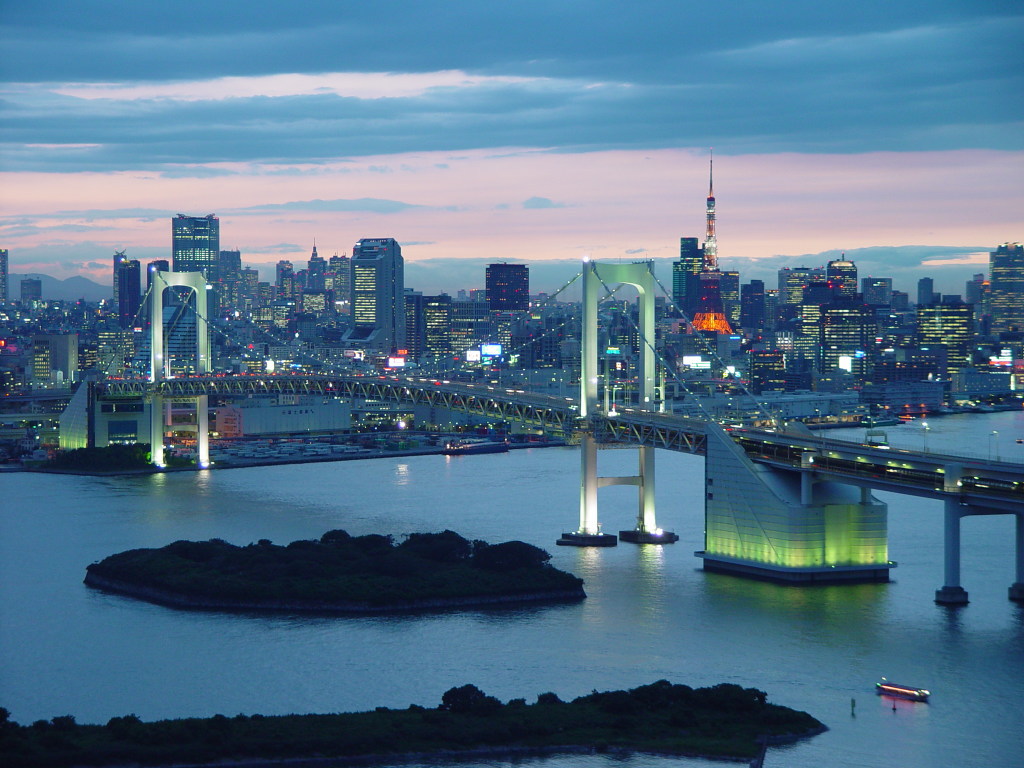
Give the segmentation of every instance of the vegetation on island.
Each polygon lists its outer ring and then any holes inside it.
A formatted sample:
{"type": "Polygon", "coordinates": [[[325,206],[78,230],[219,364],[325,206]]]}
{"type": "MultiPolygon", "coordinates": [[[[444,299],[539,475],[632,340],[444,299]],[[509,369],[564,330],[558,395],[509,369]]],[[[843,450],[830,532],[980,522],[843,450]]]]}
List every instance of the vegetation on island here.
{"type": "Polygon", "coordinates": [[[790,741],[820,733],[826,728],[807,713],[768,703],[764,692],[731,684],[696,689],[662,680],[635,689],[594,693],[563,703],[555,693],[542,693],[532,705],[516,698],[505,704],[471,684],[449,689],[436,709],[414,705],[398,711],[379,706],[375,711],[346,714],[212,717],[144,722],[134,715],[113,718],[104,725],[79,725],[71,715],[23,726],[10,721],[7,711],[0,708],[0,753],[11,768],[58,768],[69,766],[192,764],[296,758],[377,758],[384,760],[402,755],[448,755],[473,751],[497,753],[622,750],[744,759],[757,755],[763,742],[790,741]]]}
{"type": "Polygon", "coordinates": [[[442,608],[502,601],[535,600],[577,600],[585,597],[581,579],[550,566],[550,553],[519,540],[490,545],[482,541],[471,541],[448,529],[440,533],[413,533],[396,543],[392,536],[376,534],[353,536],[342,530],[332,530],[317,540],[299,540],[282,547],[265,539],[247,546],[236,546],[219,539],[201,542],[178,541],[158,549],[137,549],[119,553],[87,567],[86,584],[154,601],[187,607],[345,611],[373,611],[409,608],[442,608]]]}
{"type": "Polygon", "coordinates": [[[130,470],[141,470],[152,469],[149,444],[115,444],[104,447],[92,447],[59,452],[52,459],[45,463],[44,468],[88,472],[116,472],[130,470]]]}

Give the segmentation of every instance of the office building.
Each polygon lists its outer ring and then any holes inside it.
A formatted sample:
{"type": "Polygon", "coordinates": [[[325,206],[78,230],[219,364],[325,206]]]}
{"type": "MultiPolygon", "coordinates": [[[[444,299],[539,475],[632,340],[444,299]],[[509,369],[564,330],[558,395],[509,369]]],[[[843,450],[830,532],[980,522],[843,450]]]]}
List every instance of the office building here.
{"type": "Polygon", "coordinates": [[[926,277],[918,279],[917,296],[917,305],[930,305],[937,299],[934,290],[934,282],[932,278],[926,277]]]}
{"type": "Polygon", "coordinates": [[[698,243],[698,237],[682,237],[680,241],[680,259],[673,263],[672,284],[673,301],[680,312],[684,313],[686,317],[692,318],[697,309],[700,297],[700,289],[699,278],[703,265],[703,252],[698,243]]]}
{"type": "Polygon", "coordinates": [[[118,313],[120,329],[126,329],[134,328],[140,324],[141,290],[141,266],[138,260],[125,259],[120,262],[117,272],[118,313]]]}
{"type": "Polygon", "coordinates": [[[423,355],[425,348],[425,326],[424,313],[425,297],[421,292],[406,288],[404,295],[405,310],[406,316],[405,347],[409,359],[417,360],[423,355]]]}
{"type": "Polygon", "coordinates": [[[112,265],[113,263],[112,274],[113,305],[116,309],[120,306],[119,285],[119,274],[120,266],[127,260],[126,251],[115,251],[112,258],[112,265]]]}
{"type": "Polygon", "coordinates": [[[863,297],[864,303],[873,306],[878,306],[887,307],[891,305],[892,299],[892,278],[877,278],[868,276],[861,279],[861,290],[863,297]]]}
{"type": "Polygon", "coordinates": [[[1024,245],[1016,243],[1004,243],[990,253],[990,273],[988,310],[991,316],[991,329],[993,334],[1024,331],[1024,245]]]}
{"type": "Polygon", "coordinates": [[[965,292],[964,294],[965,302],[975,306],[975,311],[976,317],[982,313],[979,310],[983,305],[988,287],[988,283],[983,273],[976,273],[970,280],[965,283],[965,292]]]}
{"type": "Polygon", "coordinates": [[[423,308],[424,326],[424,353],[431,358],[438,360],[452,356],[452,298],[446,294],[441,295],[425,297],[423,308]]]}
{"type": "Polygon", "coordinates": [[[321,291],[325,289],[325,279],[327,268],[327,263],[323,258],[318,255],[316,245],[314,244],[310,258],[307,263],[305,287],[310,290],[317,291],[321,291]]]}
{"type": "Polygon", "coordinates": [[[218,276],[217,272],[220,247],[219,219],[213,214],[202,217],[196,217],[179,214],[172,221],[172,266],[174,272],[202,272],[210,283],[215,282],[218,276]]]}
{"type": "Polygon", "coordinates": [[[34,382],[66,384],[77,380],[78,366],[78,333],[73,334],[54,334],[38,335],[33,337],[32,378],[34,382]]]}
{"type": "Polygon", "coordinates": [[[970,366],[974,324],[974,309],[972,305],[957,301],[948,300],[943,302],[916,306],[917,330],[915,340],[916,346],[922,349],[940,347],[946,350],[947,363],[946,368],[946,378],[952,378],[953,373],[970,366]]]}
{"type": "Polygon", "coordinates": [[[723,310],[732,328],[740,327],[741,304],[740,299],[740,280],[738,271],[726,270],[720,272],[719,284],[723,310]]]}
{"type": "Polygon", "coordinates": [[[755,332],[764,330],[766,326],[766,302],[764,281],[754,279],[749,283],[741,285],[741,295],[740,299],[741,309],[739,326],[748,331],[755,332]]]}
{"type": "Polygon", "coordinates": [[[769,391],[786,391],[785,358],[784,352],[777,350],[765,350],[763,351],[750,351],[748,358],[748,376],[751,392],[756,395],[769,391]]]}
{"type": "Polygon", "coordinates": [[[485,282],[486,296],[491,312],[514,312],[527,311],[529,307],[529,270],[527,265],[519,264],[498,263],[487,265],[485,272],[485,282]]]}
{"type": "Polygon", "coordinates": [[[839,294],[848,297],[854,297],[857,292],[857,282],[858,272],[854,262],[846,260],[844,253],[842,258],[828,262],[826,268],[826,280],[836,286],[839,294]]]}
{"type": "Polygon", "coordinates": [[[42,280],[38,278],[23,278],[20,282],[20,299],[23,304],[27,304],[36,301],[42,300],[42,280]]]}
{"type": "Polygon", "coordinates": [[[803,290],[806,284],[810,281],[813,270],[805,266],[791,268],[787,267],[778,270],[778,299],[780,304],[789,305],[799,305],[803,299],[803,290]]]}
{"type": "Polygon", "coordinates": [[[858,383],[863,383],[870,374],[877,328],[874,309],[863,302],[855,296],[837,296],[832,302],[821,307],[821,372],[839,369],[852,373],[858,383]]]}
{"type": "Polygon", "coordinates": [[[392,238],[360,239],[354,246],[351,259],[352,271],[351,301],[353,326],[345,340],[366,349],[370,349],[387,354],[405,345],[404,266],[400,245],[392,238]]]}
{"type": "Polygon", "coordinates": [[[9,299],[9,253],[8,249],[0,249],[0,304],[6,303],[9,299]]]}

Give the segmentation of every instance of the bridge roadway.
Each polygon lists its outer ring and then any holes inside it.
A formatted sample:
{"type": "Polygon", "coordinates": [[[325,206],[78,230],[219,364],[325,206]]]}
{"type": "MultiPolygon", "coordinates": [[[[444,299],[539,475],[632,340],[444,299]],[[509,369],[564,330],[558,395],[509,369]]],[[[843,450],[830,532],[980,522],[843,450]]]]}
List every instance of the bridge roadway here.
{"type": "MultiPolygon", "coordinates": [[[[110,398],[139,397],[154,393],[170,399],[212,395],[238,395],[262,392],[329,395],[359,400],[396,401],[464,412],[496,420],[524,424],[569,435],[590,428],[598,442],[633,444],[697,454],[705,453],[708,421],[626,407],[614,414],[597,413],[581,420],[577,400],[505,387],[412,376],[314,376],[254,374],[181,377],[152,384],[146,381],[108,379],[98,384],[97,395],[110,398]]],[[[876,446],[793,432],[725,428],[751,461],[862,487],[947,500],[997,512],[1024,513],[1024,465],[876,446]]]]}

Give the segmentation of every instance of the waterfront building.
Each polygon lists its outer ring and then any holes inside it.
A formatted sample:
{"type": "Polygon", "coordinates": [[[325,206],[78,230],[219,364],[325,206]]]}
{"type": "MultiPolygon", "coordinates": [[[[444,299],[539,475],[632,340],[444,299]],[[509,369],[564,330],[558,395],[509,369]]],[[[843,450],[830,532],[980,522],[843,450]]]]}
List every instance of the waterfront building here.
{"type": "Polygon", "coordinates": [[[529,267],[524,264],[497,263],[488,265],[485,270],[485,284],[486,298],[492,312],[518,312],[528,310],[530,298],[529,289],[529,267]]]}
{"type": "Polygon", "coordinates": [[[1024,245],[1017,243],[1004,243],[996,248],[990,255],[989,311],[992,319],[991,329],[994,334],[1024,331],[1024,245]]]}
{"type": "Polygon", "coordinates": [[[423,306],[424,328],[424,353],[436,359],[448,358],[453,354],[452,343],[452,298],[446,294],[425,297],[423,306]]]}
{"type": "Polygon", "coordinates": [[[404,262],[398,242],[392,238],[368,238],[357,241],[352,252],[352,277],[351,304],[354,324],[344,340],[363,348],[388,353],[405,346],[404,262]]]}

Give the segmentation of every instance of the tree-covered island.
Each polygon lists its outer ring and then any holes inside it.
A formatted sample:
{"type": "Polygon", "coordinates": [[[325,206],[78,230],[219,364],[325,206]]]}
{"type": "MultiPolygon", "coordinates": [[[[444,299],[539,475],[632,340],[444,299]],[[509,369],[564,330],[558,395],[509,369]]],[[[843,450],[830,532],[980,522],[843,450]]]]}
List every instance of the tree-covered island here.
{"type": "Polygon", "coordinates": [[[204,765],[218,762],[253,766],[288,760],[335,765],[351,760],[364,764],[393,761],[399,757],[422,758],[594,751],[637,751],[746,760],[757,755],[764,743],[779,743],[812,736],[826,728],[807,713],[767,703],[765,692],[730,684],[695,689],[663,680],[627,691],[595,692],[565,703],[552,693],[541,694],[533,705],[520,698],[504,704],[470,684],[448,690],[437,708],[415,706],[400,710],[379,707],[375,711],[347,714],[213,717],[144,722],[134,715],[113,718],[104,725],[80,725],[69,715],[22,726],[9,720],[8,712],[0,707],[0,754],[10,768],[62,768],[69,766],[143,765],[204,765]]]}
{"type": "Polygon", "coordinates": [[[357,613],[434,609],[543,601],[577,601],[585,597],[581,579],[550,566],[548,552],[519,540],[495,544],[468,540],[453,531],[410,534],[397,544],[391,536],[375,534],[354,537],[341,530],[332,530],[317,540],[300,540],[281,547],[265,539],[247,546],[236,546],[219,539],[201,542],[178,541],[158,549],[135,549],[116,554],[86,567],[86,585],[176,607],[233,610],[270,610],[357,613]]]}

